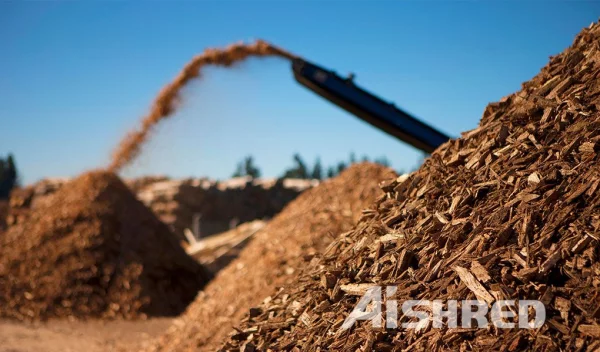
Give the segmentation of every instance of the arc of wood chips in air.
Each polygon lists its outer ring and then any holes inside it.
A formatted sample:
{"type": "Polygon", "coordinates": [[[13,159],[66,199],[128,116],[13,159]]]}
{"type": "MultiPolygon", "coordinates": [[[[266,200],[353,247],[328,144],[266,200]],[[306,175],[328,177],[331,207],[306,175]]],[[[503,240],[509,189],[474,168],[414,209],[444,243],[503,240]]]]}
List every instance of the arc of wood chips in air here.
{"type": "Polygon", "coordinates": [[[258,40],[251,44],[236,43],[223,49],[209,48],[186,64],[176,78],[162,89],[154,101],[148,114],[144,116],[139,127],[128,133],[122,140],[114,152],[107,170],[117,172],[127,165],[140,154],[142,145],[147,141],[151,132],[156,125],[176,112],[181,90],[195,78],[199,77],[204,66],[211,65],[229,67],[238,62],[244,61],[250,57],[260,57],[273,56],[291,60],[296,57],[292,54],[262,40],[258,40]]]}

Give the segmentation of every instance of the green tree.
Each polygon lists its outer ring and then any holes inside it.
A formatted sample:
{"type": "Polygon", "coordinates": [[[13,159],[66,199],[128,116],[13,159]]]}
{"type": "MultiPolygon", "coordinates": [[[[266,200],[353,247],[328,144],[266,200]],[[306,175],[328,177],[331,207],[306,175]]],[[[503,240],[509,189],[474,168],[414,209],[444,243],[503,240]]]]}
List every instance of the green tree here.
{"type": "Polygon", "coordinates": [[[310,177],[306,164],[298,153],[293,155],[293,160],[295,165],[289,169],[284,172],[283,178],[295,178],[306,179],[310,177]]]}
{"type": "Polygon", "coordinates": [[[10,192],[14,187],[18,185],[18,174],[13,155],[9,154],[6,160],[0,159],[0,199],[8,199],[10,192]]]}
{"type": "Polygon", "coordinates": [[[343,171],[347,168],[347,165],[342,161],[340,161],[337,166],[337,174],[341,173],[343,171]]]}
{"type": "Polygon", "coordinates": [[[236,177],[249,176],[252,178],[257,178],[261,176],[261,172],[259,168],[254,164],[254,159],[251,155],[247,156],[241,161],[237,164],[236,169],[232,176],[232,177],[236,177]]]}
{"type": "Polygon", "coordinates": [[[349,159],[349,164],[351,165],[356,163],[357,162],[356,155],[353,151],[352,153],[351,151],[349,159]]]}
{"type": "Polygon", "coordinates": [[[247,156],[244,161],[244,170],[245,174],[253,178],[257,178],[261,176],[261,171],[254,164],[254,160],[252,156],[247,156]]]}
{"type": "Polygon", "coordinates": [[[335,177],[336,173],[335,168],[333,166],[329,166],[327,172],[327,178],[331,178],[335,177]]]}
{"type": "Polygon", "coordinates": [[[321,180],[323,176],[323,169],[320,158],[317,158],[313,167],[311,178],[314,179],[321,180]]]}
{"type": "Polygon", "coordinates": [[[239,177],[243,176],[244,172],[244,166],[242,162],[238,162],[235,172],[232,175],[232,177],[239,177]]]}

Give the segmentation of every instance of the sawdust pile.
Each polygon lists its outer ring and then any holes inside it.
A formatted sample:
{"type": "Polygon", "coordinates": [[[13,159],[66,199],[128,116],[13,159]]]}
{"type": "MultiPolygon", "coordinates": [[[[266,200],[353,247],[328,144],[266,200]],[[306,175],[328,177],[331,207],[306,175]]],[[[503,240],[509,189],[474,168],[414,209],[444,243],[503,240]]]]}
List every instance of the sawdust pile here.
{"type": "Polygon", "coordinates": [[[0,316],[22,320],[35,320],[56,317],[73,317],[77,318],[98,317],[109,318],[113,317],[134,318],[149,316],[170,316],[180,314],[210,277],[205,270],[184,252],[171,232],[138,200],[118,177],[105,171],[93,171],[85,174],[71,181],[52,194],[42,204],[31,209],[26,221],[10,226],[0,239],[0,316]]]}
{"type": "Polygon", "coordinates": [[[227,67],[251,57],[258,57],[275,56],[293,60],[293,55],[262,40],[259,40],[252,44],[235,44],[223,49],[207,49],[201,54],[195,57],[188,63],[174,80],[163,88],[153,103],[150,112],[143,119],[139,128],[127,134],[113,154],[112,161],[107,170],[117,172],[137,157],[140,152],[142,144],[146,141],[154,126],[174,113],[180,100],[180,92],[191,80],[198,77],[202,68],[207,65],[214,65],[227,67]]]}
{"type": "Polygon", "coordinates": [[[186,351],[191,350],[214,351],[236,323],[248,312],[248,308],[257,305],[267,296],[275,293],[275,288],[294,281],[300,269],[335,238],[352,227],[360,217],[362,208],[374,201],[377,195],[382,193],[377,184],[383,180],[396,177],[390,169],[371,163],[353,165],[336,178],[326,181],[314,188],[306,191],[293,201],[263,229],[254,235],[254,238],[237,259],[219,273],[198,296],[188,310],[163,338],[156,342],[150,349],[154,351],[186,351]]]}
{"type": "MultiPolygon", "coordinates": [[[[571,48],[556,57],[531,81],[524,83],[521,91],[488,106],[478,127],[443,145],[412,176],[391,181],[383,187],[386,192],[373,206],[354,229],[334,242],[304,275],[253,310],[224,346],[224,350],[365,351],[526,351],[596,351],[600,350],[600,129],[600,25],[596,24],[578,34],[571,48]],[[538,299],[546,306],[546,323],[539,329],[499,329],[493,328],[433,329],[430,321],[419,329],[373,329],[370,322],[357,322],[350,330],[339,329],[367,288],[373,285],[398,285],[398,292],[391,298],[401,303],[406,300],[478,299],[488,302],[506,299],[538,299]]],[[[399,310],[400,324],[408,320],[399,310]]]]}

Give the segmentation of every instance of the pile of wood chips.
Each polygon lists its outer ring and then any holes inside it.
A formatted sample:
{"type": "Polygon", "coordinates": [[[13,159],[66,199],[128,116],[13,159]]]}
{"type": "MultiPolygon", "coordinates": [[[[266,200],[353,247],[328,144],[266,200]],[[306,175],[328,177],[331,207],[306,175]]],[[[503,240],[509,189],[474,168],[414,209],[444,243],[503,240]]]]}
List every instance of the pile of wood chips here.
{"type": "MultiPolygon", "coordinates": [[[[600,150],[600,25],[595,24],[579,33],[572,47],[556,57],[517,93],[487,106],[479,127],[440,147],[419,170],[407,177],[401,177],[383,185],[384,195],[367,211],[354,229],[332,243],[320,259],[315,259],[302,276],[250,312],[221,349],[241,351],[265,350],[280,351],[440,351],[444,350],[509,351],[600,351],[600,168],[598,154],[600,150]],[[489,303],[506,299],[540,300],[546,307],[546,323],[538,329],[464,328],[433,329],[430,323],[420,329],[374,329],[369,322],[357,322],[350,330],[339,329],[367,288],[374,285],[398,285],[395,300],[478,299],[489,303]]],[[[400,323],[408,321],[399,311],[400,323]]]]}
{"type": "Polygon", "coordinates": [[[13,224],[0,238],[0,316],[20,320],[42,320],[55,317],[71,317],[76,318],[103,317],[141,318],[147,316],[170,316],[180,314],[210,277],[204,268],[187,255],[174,236],[164,224],[136,198],[126,185],[114,174],[96,170],[83,175],[67,183],[29,211],[26,221],[13,224]]]}
{"type": "Polygon", "coordinates": [[[215,351],[232,329],[248,311],[248,307],[257,306],[265,297],[275,294],[278,287],[295,282],[300,271],[316,254],[322,252],[332,240],[355,225],[361,214],[361,210],[368,206],[382,193],[378,186],[379,182],[388,179],[393,179],[397,176],[391,169],[370,163],[355,164],[335,178],[323,182],[316,187],[302,193],[260,231],[255,234],[253,239],[241,252],[240,256],[221,271],[217,275],[198,296],[185,313],[162,338],[148,346],[148,351],[215,351]]]}
{"type": "Polygon", "coordinates": [[[52,179],[43,179],[30,186],[15,188],[11,191],[6,212],[5,221],[7,226],[12,226],[18,223],[26,222],[31,210],[39,206],[43,206],[48,196],[57,191],[62,185],[68,181],[67,179],[57,178],[52,179]]]}

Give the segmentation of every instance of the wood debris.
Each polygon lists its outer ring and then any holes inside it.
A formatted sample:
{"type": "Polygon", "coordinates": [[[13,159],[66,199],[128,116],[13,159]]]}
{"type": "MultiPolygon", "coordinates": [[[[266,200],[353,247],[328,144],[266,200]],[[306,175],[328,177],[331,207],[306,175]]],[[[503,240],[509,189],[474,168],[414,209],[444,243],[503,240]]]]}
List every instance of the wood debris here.
{"type": "MultiPolygon", "coordinates": [[[[280,294],[278,288],[285,285],[298,284],[298,278],[309,263],[314,262],[318,253],[335,252],[339,250],[338,244],[329,246],[336,237],[344,238],[360,218],[375,216],[376,212],[360,212],[376,200],[378,196],[384,196],[378,185],[380,181],[398,178],[391,169],[372,163],[360,163],[352,166],[333,179],[327,180],[301,194],[265,226],[254,235],[249,243],[231,263],[217,274],[180,318],[182,323],[175,326],[162,337],[149,346],[149,351],[215,351],[236,324],[247,314],[254,320],[271,314],[285,305],[293,319],[268,319],[259,325],[236,331],[236,338],[241,347],[253,345],[259,352],[263,347],[244,341],[250,336],[254,336],[261,331],[276,331],[289,329],[296,320],[305,326],[310,326],[316,316],[312,311],[304,314],[304,301],[293,301],[290,294],[280,294]]],[[[321,275],[317,273],[315,279],[318,285],[335,297],[345,295],[338,278],[340,271],[330,271],[321,275]]],[[[326,300],[320,300],[315,309],[321,313],[331,309],[326,300]]],[[[367,250],[371,243],[363,243],[361,251],[367,250]]]]}
{"type": "Polygon", "coordinates": [[[194,258],[208,270],[215,274],[223,268],[230,262],[237,257],[246,244],[251,240],[252,236],[262,229],[268,222],[261,220],[255,220],[250,222],[242,224],[231,230],[205,238],[203,238],[186,248],[187,253],[194,258]]]}
{"type": "Polygon", "coordinates": [[[62,186],[29,211],[27,221],[13,224],[0,238],[0,316],[21,320],[43,320],[51,318],[142,318],[148,316],[172,316],[182,313],[211,276],[204,268],[187,255],[173,234],[149,209],[145,207],[116,175],[101,170],[84,174],[62,186]]]}
{"type": "MultiPolygon", "coordinates": [[[[443,145],[428,158],[420,169],[402,181],[385,182],[386,195],[375,203],[375,211],[363,218],[349,234],[340,238],[293,283],[281,289],[271,302],[287,294],[288,302],[301,302],[302,308],[311,318],[308,324],[300,323],[286,303],[265,303],[262,308],[265,313],[241,322],[241,328],[260,327],[246,339],[260,350],[331,351],[354,351],[366,348],[376,351],[595,351],[599,349],[600,303],[600,191],[600,160],[596,151],[600,134],[600,26],[595,24],[579,33],[571,48],[552,58],[547,66],[518,92],[488,106],[478,127],[443,145]],[[374,329],[369,322],[359,322],[346,332],[339,328],[361,298],[339,288],[397,285],[396,300],[482,299],[488,302],[510,299],[541,300],[546,308],[547,322],[539,329],[432,329],[430,325],[419,331],[404,329],[374,329]],[[260,325],[270,321],[292,321],[288,328],[264,329],[260,325]],[[387,233],[402,233],[404,240],[374,243],[387,233]],[[332,274],[338,281],[333,288],[320,285],[320,276],[332,274]],[[411,252],[415,260],[400,266],[402,254],[411,252]],[[317,310],[325,301],[327,308],[317,310]]],[[[241,343],[229,338],[221,350],[238,351],[241,343]]]]}

